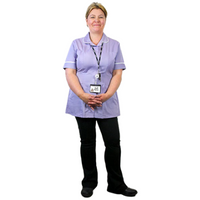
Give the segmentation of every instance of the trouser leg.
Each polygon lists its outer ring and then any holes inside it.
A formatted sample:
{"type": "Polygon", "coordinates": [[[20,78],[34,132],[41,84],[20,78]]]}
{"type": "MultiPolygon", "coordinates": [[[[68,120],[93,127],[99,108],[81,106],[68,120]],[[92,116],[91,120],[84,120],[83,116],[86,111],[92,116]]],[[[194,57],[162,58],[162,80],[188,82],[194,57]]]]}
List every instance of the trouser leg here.
{"type": "Polygon", "coordinates": [[[120,193],[124,191],[127,187],[124,182],[124,181],[120,165],[121,155],[120,139],[120,135],[118,123],[118,119],[116,118],[111,118],[107,119],[97,119],[98,124],[102,133],[103,138],[105,146],[105,161],[108,174],[108,191],[116,193],[120,193]]]}
{"type": "Polygon", "coordinates": [[[83,187],[93,188],[94,189],[97,185],[97,176],[96,157],[96,130],[95,128],[96,124],[96,120],[91,118],[80,118],[76,117],[79,129],[81,141],[81,156],[82,164],[84,175],[82,182],[83,187]]]}

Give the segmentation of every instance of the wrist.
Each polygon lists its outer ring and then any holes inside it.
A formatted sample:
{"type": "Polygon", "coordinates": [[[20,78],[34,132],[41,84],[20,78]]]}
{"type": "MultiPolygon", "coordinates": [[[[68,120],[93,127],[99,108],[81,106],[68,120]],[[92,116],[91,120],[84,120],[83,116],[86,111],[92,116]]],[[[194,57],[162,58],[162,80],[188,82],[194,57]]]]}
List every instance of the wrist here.
{"type": "Polygon", "coordinates": [[[109,92],[107,92],[105,93],[106,97],[106,101],[107,100],[113,96],[114,95],[109,92]]]}
{"type": "Polygon", "coordinates": [[[85,93],[83,92],[81,92],[77,94],[78,97],[83,100],[84,96],[85,93]]]}

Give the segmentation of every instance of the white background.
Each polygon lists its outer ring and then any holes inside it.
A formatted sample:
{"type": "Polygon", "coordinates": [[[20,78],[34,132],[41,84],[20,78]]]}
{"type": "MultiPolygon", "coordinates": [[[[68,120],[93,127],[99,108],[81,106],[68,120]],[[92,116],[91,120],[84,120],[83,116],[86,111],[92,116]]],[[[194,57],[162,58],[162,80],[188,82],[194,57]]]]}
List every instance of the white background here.
{"type": "MultiPolygon", "coordinates": [[[[127,185],[140,191],[135,199],[148,200],[188,199],[199,200],[200,170],[199,154],[200,150],[199,140],[200,126],[200,77],[200,36],[199,20],[200,16],[200,7],[197,0],[141,0],[133,1],[129,0],[117,1],[102,0],[101,2],[109,12],[105,29],[106,35],[120,42],[127,69],[123,74],[123,80],[119,90],[121,113],[119,119],[121,134],[122,158],[122,168],[127,185]]],[[[32,1],[24,0],[14,1],[10,0],[1,2],[0,9],[1,30],[0,43],[0,117],[0,199],[5,200],[45,200],[83,199],[80,194],[81,188],[82,171],[79,152],[80,141],[75,118],[64,113],[68,94],[68,88],[62,68],[72,40],[85,36],[88,31],[85,21],[85,11],[92,1],[82,0],[71,1],[67,0],[36,0],[32,1]]],[[[126,197],[112,194],[107,192],[106,173],[104,161],[104,146],[100,132],[98,130],[97,141],[97,163],[99,171],[99,184],[91,199],[125,199],[126,197]]]]}

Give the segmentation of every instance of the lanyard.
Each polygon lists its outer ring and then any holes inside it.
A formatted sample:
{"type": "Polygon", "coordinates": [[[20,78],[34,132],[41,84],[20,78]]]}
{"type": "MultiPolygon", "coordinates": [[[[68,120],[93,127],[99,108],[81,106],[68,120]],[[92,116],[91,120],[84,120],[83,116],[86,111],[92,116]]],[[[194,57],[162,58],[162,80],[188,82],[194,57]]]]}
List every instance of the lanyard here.
{"type": "Polygon", "coordinates": [[[102,42],[100,53],[99,60],[98,58],[94,48],[92,47],[94,46],[91,46],[95,55],[97,61],[98,67],[98,75],[99,73],[100,64],[101,56],[104,42],[103,44],[102,42]]]}

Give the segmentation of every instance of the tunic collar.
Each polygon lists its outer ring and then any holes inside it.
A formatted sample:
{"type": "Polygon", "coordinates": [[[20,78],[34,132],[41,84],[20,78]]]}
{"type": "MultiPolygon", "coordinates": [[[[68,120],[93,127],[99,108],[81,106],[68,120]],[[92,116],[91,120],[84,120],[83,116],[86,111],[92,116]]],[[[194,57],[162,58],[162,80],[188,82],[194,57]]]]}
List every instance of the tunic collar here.
{"type": "Polygon", "coordinates": [[[90,39],[89,32],[84,38],[84,43],[90,44],[90,45],[94,46],[98,46],[102,44],[103,43],[108,43],[109,41],[108,37],[103,33],[103,35],[99,43],[98,44],[98,45],[93,44],[91,40],[90,39]]]}

